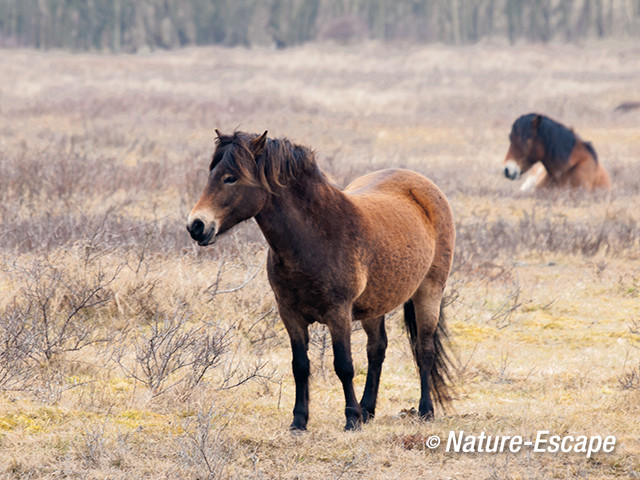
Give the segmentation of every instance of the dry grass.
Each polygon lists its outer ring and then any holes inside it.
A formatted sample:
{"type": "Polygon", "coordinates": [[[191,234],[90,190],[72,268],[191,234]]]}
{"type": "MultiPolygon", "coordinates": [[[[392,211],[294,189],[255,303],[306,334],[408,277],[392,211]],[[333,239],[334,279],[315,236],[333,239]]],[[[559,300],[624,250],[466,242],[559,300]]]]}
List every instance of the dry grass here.
{"type": "MultiPolygon", "coordinates": [[[[364,45],[347,49],[316,45],[284,51],[205,48],[137,56],[107,56],[15,51],[0,53],[0,432],[0,478],[634,478],[640,476],[640,301],[640,112],[613,113],[620,102],[640,99],[640,51],[634,44],[505,47],[489,45],[460,48],[364,45]],[[239,127],[312,145],[322,166],[343,184],[365,172],[389,166],[412,168],[434,179],[448,195],[456,216],[458,239],[447,312],[458,362],[457,395],[452,412],[426,424],[402,413],[418,403],[418,382],[398,312],[388,320],[390,344],[383,373],[377,419],[357,433],[343,433],[342,390],[334,374],[326,330],[314,325],[311,350],[313,370],[310,433],[292,436],[287,430],[294,393],[287,336],[279,321],[263,267],[266,246],[254,224],[242,225],[214,247],[200,250],[189,241],[183,223],[204,182],[215,127],[228,131],[239,127]],[[587,198],[579,194],[523,195],[499,174],[510,125],[519,114],[536,110],[562,120],[593,142],[615,185],[612,195],[587,198]],[[560,434],[616,435],[616,452],[587,459],[575,454],[455,454],[423,447],[428,435],[446,436],[450,430],[531,437],[540,429],[560,434]]],[[[361,390],[366,373],[365,334],[356,328],[354,339],[356,385],[361,390]]]]}

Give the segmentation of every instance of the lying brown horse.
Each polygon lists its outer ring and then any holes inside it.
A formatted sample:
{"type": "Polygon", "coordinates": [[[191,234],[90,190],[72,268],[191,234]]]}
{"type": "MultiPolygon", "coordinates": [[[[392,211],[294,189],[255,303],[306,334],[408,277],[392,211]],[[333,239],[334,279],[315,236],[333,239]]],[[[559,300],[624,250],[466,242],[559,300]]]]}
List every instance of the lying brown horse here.
{"type": "Polygon", "coordinates": [[[331,183],[317,165],[312,151],[283,139],[267,139],[266,133],[259,135],[236,132],[232,136],[218,133],[218,137],[205,190],[189,215],[187,229],[200,246],[213,244],[217,237],[244,220],[254,217],[269,245],[267,271],[281,317],[289,334],[293,356],[292,366],[296,387],[296,396],[291,430],[305,430],[308,422],[309,325],[316,321],[328,326],[332,341],[335,370],[342,384],[346,401],[346,429],[354,429],[374,416],[381,370],[387,344],[384,315],[403,303],[406,324],[419,372],[421,385],[420,416],[430,418],[435,410],[430,394],[441,405],[448,400],[448,359],[442,343],[446,330],[441,314],[441,300],[452,262],[455,234],[451,209],[443,193],[429,180],[416,173],[405,170],[383,170],[358,178],[344,192],[331,183]],[[354,370],[351,353],[351,323],[359,319],[367,335],[368,372],[362,400],[357,402],[353,384],[354,370]]]}
{"type": "Polygon", "coordinates": [[[514,180],[526,172],[539,161],[545,169],[540,169],[523,184],[521,190],[528,190],[535,184],[536,188],[564,187],[579,188],[589,191],[596,189],[610,190],[611,185],[608,173],[599,162],[595,150],[590,142],[583,141],[573,131],[545,116],[532,113],[520,117],[514,122],[509,138],[511,143],[504,161],[504,173],[507,178],[514,180]]]}

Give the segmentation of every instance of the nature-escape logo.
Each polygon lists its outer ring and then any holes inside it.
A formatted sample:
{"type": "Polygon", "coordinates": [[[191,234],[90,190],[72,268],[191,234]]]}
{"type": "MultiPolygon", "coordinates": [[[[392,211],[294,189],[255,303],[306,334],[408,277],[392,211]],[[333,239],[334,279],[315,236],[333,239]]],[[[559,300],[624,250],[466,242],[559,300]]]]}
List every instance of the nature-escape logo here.
{"type": "MultiPolygon", "coordinates": [[[[555,435],[546,430],[537,431],[534,440],[525,440],[521,435],[488,435],[483,431],[476,435],[466,433],[462,431],[450,431],[446,440],[446,453],[501,453],[505,452],[516,453],[529,448],[533,453],[573,453],[584,454],[587,458],[591,458],[593,454],[599,452],[610,453],[614,451],[616,444],[616,436],[603,437],[599,435],[592,436],[580,435],[555,435]]],[[[442,440],[438,435],[431,435],[426,439],[425,444],[428,449],[436,449],[440,447],[442,440]]]]}

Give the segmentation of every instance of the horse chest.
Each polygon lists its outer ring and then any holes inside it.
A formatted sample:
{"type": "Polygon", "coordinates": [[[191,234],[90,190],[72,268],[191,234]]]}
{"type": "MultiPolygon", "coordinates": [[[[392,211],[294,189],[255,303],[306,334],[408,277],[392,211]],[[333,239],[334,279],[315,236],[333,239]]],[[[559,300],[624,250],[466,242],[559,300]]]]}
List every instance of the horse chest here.
{"type": "Polygon", "coordinates": [[[270,259],[267,270],[270,283],[280,307],[284,306],[288,310],[296,312],[301,315],[311,323],[316,322],[324,323],[327,316],[335,309],[350,304],[356,293],[356,283],[346,275],[337,276],[332,274],[331,270],[327,268],[323,269],[309,270],[289,267],[278,263],[270,259]]]}

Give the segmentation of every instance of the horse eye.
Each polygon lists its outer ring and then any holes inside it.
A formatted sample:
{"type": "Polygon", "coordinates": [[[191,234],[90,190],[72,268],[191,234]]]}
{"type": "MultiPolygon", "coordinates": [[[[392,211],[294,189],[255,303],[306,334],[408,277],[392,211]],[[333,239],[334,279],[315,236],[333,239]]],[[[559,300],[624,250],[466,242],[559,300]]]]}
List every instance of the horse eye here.
{"type": "Polygon", "coordinates": [[[233,176],[227,176],[223,179],[223,183],[228,184],[233,184],[237,182],[237,178],[233,176]]]}

